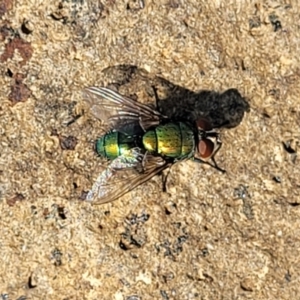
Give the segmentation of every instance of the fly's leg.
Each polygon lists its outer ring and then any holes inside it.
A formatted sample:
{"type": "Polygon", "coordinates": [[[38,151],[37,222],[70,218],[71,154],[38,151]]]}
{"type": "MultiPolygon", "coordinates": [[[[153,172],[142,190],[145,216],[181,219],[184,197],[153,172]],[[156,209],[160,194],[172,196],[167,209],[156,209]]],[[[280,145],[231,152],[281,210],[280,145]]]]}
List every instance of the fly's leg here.
{"type": "Polygon", "coordinates": [[[143,173],[147,164],[147,157],[148,151],[146,151],[145,155],[143,157],[140,162],[139,167],[138,166],[137,170],[139,173],[143,173]]]}
{"type": "Polygon", "coordinates": [[[160,112],[159,103],[160,100],[157,93],[157,88],[156,90],[155,86],[152,86],[153,92],[154,90],[155,102],[156,110],[160,112]]]}
{"type": "MultiPolygon", "coordinates": [[[[142,173],[146,171],[149,164],[151,164],[152,163],[147,160],[148,158],[148,157],[152,155],[147,151],[146,152],[139,166],[139,168],[137,168],[138,172],[142,173]],[[149,154],[149,156],[147,155],[149,154]]],[[[170,171],[171,167],[170,169],[171,164],[169,164],[169,168],[168,172],[164,177],[164,175],[162,170],[159,174],[163,175],[162,176],[162,188],[163,192],[166,192],[166,185],[167,179],[169,175],[170,171]]]]}
{"type": "Polygon", "coordinates": [[[73,119],[67,122],[66,125],[67,127],[71,125],[76,122],[79,118],[83,116],[83,114],[78,114],[80,115],[75,115],[77,116],[73,117],[73,119]]]}
{"type": "Polygon", "coordinates": [[[165,177],[162,171],[162,188],[163,192],[167,192],[167,190],[166,186],[168,177],[170,173],[171,168],[169,167],[167,174],[166,173],[165,177]]]}
{"type": "Polygon", "coordinates": [[[216,138],[216,150],[215,148],[214,152],[210,158],[210,159],[212,162],[212,163],[208,161],[203,160],[199,158],[196,158],[196,157],[193,159],[194,161],[207,164],[221,172],[224,173],[227,171],[219,167],[215,159],[215,156],[221,148],[222,144],[221,140],[220,139],[218,135],[216,138]]]}
{"type": "Polygon", "coordinates": [[[221,172],[224,173],[227,171],[223,169],[218,166],[213,156],[211,159],[213,163],[211,163],[208,161],[207,161],[197,158],[192,159],[197,162],[207,164],[221,172]]]}
{"type": "Polygon", "coordinates": [[[222,146],[222,142],[219,137],[219,135],[216,140],[216,149],[213,154],[211,158],[212,161],[215,168],[223,173],[227,172],[223,169],[218,166],[215,159],[215,156],[221,148],[222,146]]]}

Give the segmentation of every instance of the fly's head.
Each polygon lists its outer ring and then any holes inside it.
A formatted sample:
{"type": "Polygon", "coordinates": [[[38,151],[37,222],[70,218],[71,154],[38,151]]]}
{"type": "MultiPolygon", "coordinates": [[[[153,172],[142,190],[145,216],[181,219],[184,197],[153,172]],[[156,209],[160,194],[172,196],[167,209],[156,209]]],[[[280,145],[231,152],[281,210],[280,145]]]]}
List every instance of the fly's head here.
{"type": "Polygon", "coordinates": [[[222,143],[219,137],[219,133],[215,130],[213,129],[211,125],[207,120],[203,119],[196,120],[196,124],[198,132],[198,142],[197,149],[195,157],[199,159],[204,161],[208,161],[209,159],[213,159],[216,153],[220,148],[222,143]]]}

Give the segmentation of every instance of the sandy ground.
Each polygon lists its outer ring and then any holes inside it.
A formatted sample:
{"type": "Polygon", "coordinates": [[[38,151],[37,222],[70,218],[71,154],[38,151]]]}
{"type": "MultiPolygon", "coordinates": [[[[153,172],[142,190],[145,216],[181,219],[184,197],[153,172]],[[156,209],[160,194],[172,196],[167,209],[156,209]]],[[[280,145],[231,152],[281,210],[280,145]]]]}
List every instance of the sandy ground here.
{"type": "Polygon", "coordinates": [[[300,260],[300,172],[297,154],[299,145],[300,85],[299,55],[300,43],[299,1],[199,1],[195,0],[121,1],[45,1],[31,0],[21,1],[3,0],[0,4],[0,131],[0,229],[0,292],[3,299],[114,299],[118,300],[163,299],[298,299],[300,290],[299,280],[300,260]],[[94,141],[107,131],[107,125],[92,116],[82,99],[81,92],[85,86],[106,86],[111,84],[117,86],[120,92],[144,103],[154,103],[151,85],[157,86],[162,108],[175,114],[180,111],[182,95],[188,112],[207,116],[215,127],[220,127],[223,145],[216,158],[219,165],[226,170],[224,174],[206,165],[185,161],[172,166],[167,183],[167,191],[163,192],[161,176],[157,176],[114,202],[102,205],[93,205],[81,200],[108,163],[94,153],[94,141]],[[232,88],[238,90],[241,96],[237,99],[225,98],[221,94],[232,88]],[[228,121],[225,127],[220,120],[228,121]]]}

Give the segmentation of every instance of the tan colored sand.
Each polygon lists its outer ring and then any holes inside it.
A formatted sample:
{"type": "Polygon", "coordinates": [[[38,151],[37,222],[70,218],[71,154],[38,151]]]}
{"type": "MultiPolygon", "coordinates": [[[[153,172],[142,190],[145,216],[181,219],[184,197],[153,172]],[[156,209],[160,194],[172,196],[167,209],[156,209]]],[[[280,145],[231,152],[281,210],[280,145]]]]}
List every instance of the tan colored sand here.
{"type": "MultiPolygon", "coordinates": [[[[189,1],[177,0],[145,1],[145,7],[140,9],[140,1],[42,1],[32,0],[11,2],[7,0],[1,4],[0,39],[0,86],[0,197],[1,201],[0,232],[0,292],[15,300],[24,295],[29,299],[256,299],[295,299],[299,298],[300,242],[300,202],[299,198],[300,172],[298,159],[300,102],[299,59],[300,39],[299,22],[300,4],[296,1],[189,1]],[[252,107],[237,127],[222,130],[223,147],[217,157],[218,164],[228,171],[225,175],[211,168],[188,161],[172,166],[167,185],[168,193],[163,193],[159,175],[117,201],[101,206],[94,206],[79,200],[82,192],[88,190],[107,163],[93,152],[95,138],[105,133],[106,126],[88,114],[81,97],[83,86],[106,85],[117,79],[110,78],[101,70],[121,64],[132,65],[149,72],[150,76],[159,76],[190,91],[211,90],[220,92],[236,87],[252,107]],[[70,137],[75,150],[64,150],[61,144],[69,142],[70,137]],[[10,59],[8,44],[13,40],[14,49],[10,59]],[[291,142],[285,151],[282,142],[291,142]],[[82,115],[73,123],[67,126],[77,115],[82,115]],[[142,219],[149,213],[149,220],[142,219]]],[[[120,88],[123,93],[136,96],[140,102],[151,101],[144,89],[134,85],[134,79],[120,88]]]]}

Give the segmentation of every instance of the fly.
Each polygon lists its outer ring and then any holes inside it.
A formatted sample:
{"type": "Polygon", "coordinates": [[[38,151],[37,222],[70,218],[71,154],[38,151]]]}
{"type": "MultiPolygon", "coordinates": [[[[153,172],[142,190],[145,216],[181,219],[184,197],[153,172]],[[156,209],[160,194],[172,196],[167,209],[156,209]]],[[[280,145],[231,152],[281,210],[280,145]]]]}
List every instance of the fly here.
{"type": "Polygon", "coordinates": [[[176,122],[163,115],[158,111],[148,106],[135,101],[110,89],[102,87],[90,87],[85,89],[83,93],[84,99],[95,117],[104,121],[109,125],[110,131],[96,141],[96,150],[98,154],[112,160],[106,170],[101,173],[87,195],[86,200],[99,204],[110,202],[115,200],[177,162],[187,159],[192,159],[196,161],[209,164],[220,171],[225,172],[216,164],[215,155],[220,149],[222,144],[218,132],[205,120],[198,120],[195,125],[187,122],[176,122]]]}

